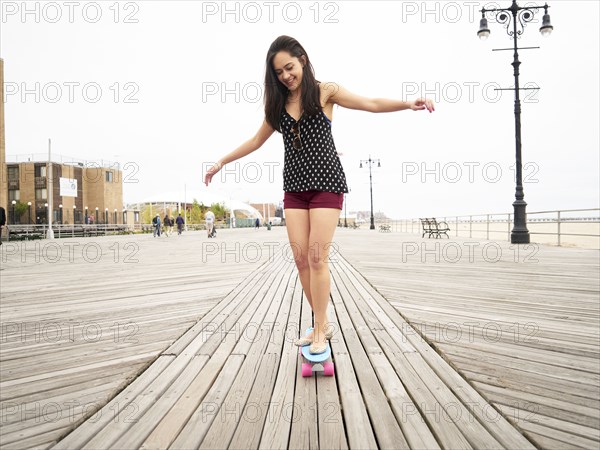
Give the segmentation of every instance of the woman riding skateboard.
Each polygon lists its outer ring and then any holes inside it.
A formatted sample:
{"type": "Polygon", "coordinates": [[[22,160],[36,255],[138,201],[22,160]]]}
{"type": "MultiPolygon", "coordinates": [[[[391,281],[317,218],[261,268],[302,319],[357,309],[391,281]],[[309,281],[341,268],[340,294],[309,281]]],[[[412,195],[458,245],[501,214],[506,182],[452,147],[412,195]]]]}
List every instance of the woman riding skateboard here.
{"type": "Polygon", "coordinates": [[[276,130],[282,134],[285,151],[283,175],[284,181],[284,205],[287,231],[304,292],[314,314],[314,330],[309,334],[297,340],[296,345],[303,346],[310,345],[310,354],[324,353],[332,333],[326,314],[330,293],[330,274],[328,264],[328,253],[343,205],[344,193],[348,192],[345,175],[335,147],[331,131],[333,105],[370,112],[392,112],[410,109],[434,111],[433,101],[426,99],[407,101],[365,98],[352,93],[336,83],[317,81],[309,58],[303,47],[293,38],[281,35],[270,45],[266,60],[265,93],[265,119],[256,134],[233,151],[222,158],[206,172],[204,181],[207,186],[218,171],[225,165],[241,158],[259,149],[276,130]]]}

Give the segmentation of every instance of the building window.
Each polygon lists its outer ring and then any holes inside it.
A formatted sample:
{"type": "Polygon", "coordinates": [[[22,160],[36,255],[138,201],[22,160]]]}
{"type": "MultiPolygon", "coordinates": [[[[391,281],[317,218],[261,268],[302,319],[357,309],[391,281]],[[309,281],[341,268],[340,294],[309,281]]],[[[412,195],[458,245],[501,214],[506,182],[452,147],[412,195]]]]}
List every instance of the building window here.
{"type": "Polygon", "coordinates": [[[140,212],[136,211],[134,213],[134,223],[139,223],[140,219],[139,218],[139,213],[140,212]]]}
{"type": "Polygon", "coordinates": [[[122,223],[125,224],[127,224],[127,212],[125,211],[123,211],[123,219],[122,223]]]}
{"type": "Polygon", "coordinates": [[[113,173],[109,171],[107,171],[106,174],[106,182],[113,182],[113,173]]]}
{"type": "Polygon", "coordinates": [[[9,202],[12,202],[13,200],[18,201],[20,200],[20,190],[10,190],[8,191],[9,195],[9,199],[8,197],[9,202]]]}
{"type": "Polygon", "coordinates": [[[14,181],[19,180],[19,167],[17,166],[10,166],[8,167],[7,168],[7,172],[8,180],[10,181],[14,181]]]}
{"type": "Polygon", "coordinates": [[[43,188],[44,189],[36,189],[35,192],[35,199],[38,200],[46,200],[47,198],[47,189],[43,188]]]}
{"type": "Polygon", "coordinates": [[[46,177],[47,175],[47,166],[43,165],[36,165],[34,169],[35,171],[35,177],[46,177]]]}

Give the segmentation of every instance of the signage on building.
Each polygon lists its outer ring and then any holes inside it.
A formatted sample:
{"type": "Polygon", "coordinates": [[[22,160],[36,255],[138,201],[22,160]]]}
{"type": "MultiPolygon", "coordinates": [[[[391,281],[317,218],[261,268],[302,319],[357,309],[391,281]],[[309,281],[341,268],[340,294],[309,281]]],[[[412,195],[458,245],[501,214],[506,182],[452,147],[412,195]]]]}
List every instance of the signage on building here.
{"type": "Polygon", "coordinates": [[[62,178],[61,176],[60,181],[60,195],[70,197],[77,197],[77,179],[62,178]]]}

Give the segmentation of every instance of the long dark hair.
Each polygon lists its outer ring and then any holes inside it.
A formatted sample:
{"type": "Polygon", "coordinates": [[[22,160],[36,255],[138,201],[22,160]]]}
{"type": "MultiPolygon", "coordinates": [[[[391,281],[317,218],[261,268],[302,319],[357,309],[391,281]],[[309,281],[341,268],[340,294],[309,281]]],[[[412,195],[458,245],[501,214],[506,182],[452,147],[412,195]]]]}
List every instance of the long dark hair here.
{"type": "Polygon", "coordinates": [[[286,86],[278,80],[278,78],[273,67],[273,60],[276,54],[282,51],[288,52],[291,56],[296,57],[303,63],[303,74],[301,86],[301,104],[303,112],[310,116],[318,114],[322,111],[320,100],[320,92],[317,81],[315,77],[314,70],[306,52],[297,40],[291,37],[283,35],[278,37],[271,45],[268,51],[266,61],[265,88],[265,117],[268,124],[274,129],[281,132],[281,115],[284,109],[288,94],[288,90],[286,86]]]}

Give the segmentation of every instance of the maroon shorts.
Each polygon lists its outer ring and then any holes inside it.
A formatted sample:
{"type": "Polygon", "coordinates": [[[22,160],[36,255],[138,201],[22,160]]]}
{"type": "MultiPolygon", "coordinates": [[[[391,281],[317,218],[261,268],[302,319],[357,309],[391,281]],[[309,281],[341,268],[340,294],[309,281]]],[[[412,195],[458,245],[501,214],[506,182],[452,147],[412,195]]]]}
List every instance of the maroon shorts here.
{"type": "Polygon", "coordinates": [[[303,209],[326,208],[343,209],[344,194],[319,191],[308,191],[304,192],[284,192],[284,209],[303,209]]]}

